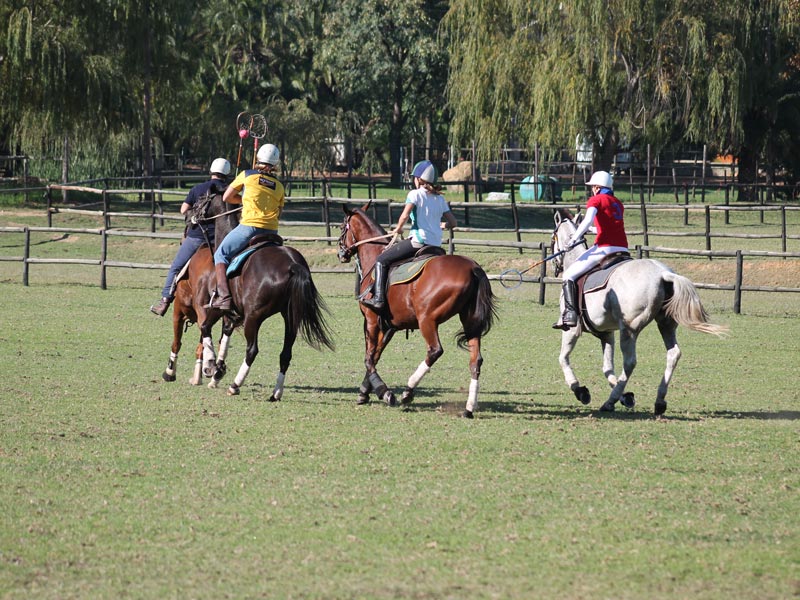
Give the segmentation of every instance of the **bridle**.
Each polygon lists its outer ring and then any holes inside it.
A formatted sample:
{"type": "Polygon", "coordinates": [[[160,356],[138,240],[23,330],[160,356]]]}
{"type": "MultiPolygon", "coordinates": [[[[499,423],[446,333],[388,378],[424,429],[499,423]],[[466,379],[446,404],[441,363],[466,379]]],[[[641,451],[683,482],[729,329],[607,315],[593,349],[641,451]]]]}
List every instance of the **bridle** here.
{"type": "Polygon", "coordinates": [[[351,214],[345,217],[341,227],[341,234],[338,241],[339,250],[338,251],[338,256],[341,262],[348,262],[355,253],[356,248],[364,244],[371,243],[379,243],[382,245],[387,245],[386,239],[394,236],[395,234],[390,232],[386,234],[358,241],[354,237],[350,224],[351,214]],[[346,241],[346,236],[349,231],[354,241],[348,245],[346,241]]]}

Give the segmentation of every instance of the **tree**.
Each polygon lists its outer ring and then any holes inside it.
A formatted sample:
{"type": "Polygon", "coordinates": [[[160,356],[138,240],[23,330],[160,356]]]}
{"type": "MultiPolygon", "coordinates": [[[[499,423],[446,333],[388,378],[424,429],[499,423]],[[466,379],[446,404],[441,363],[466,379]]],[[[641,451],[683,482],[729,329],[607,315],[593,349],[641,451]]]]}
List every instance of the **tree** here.
{"type": "Polygon", "coordinates": [[[400,152],[404,127],[411,121],[421,121],[430,115],[434,108],[443,104],[442,95],[446,71],[445,51],[437,38],[437,30],[442,11],[442,3],[413,0],[406,2],[393,2],[389,0],[343,0],[326,16],[317,65],[325,67],[330,76],[330,85],[340,107],[355,107],[369,131],[383,128],[386,132],[389,151],[389,166],[393,183],[399,184],[401,179],[400,152]]]}
{"type": "Polygon", "coordinates": [[[758,106],[786,109],[795,104],[791,89],[775,97],[774,90],[797,78],[785,79],[786,61],[797,41],[797,0],[663,3],[649,0],[578,0],[567,3],[531,3],[520,0],[491,0],[479,3],[453,0],[446,22],[450,34],[451,72],[447,96],[454,115],[453,136],[464,140],[474,135],[484,148],[497,147],[513,137],[529,147],[540,143],[552,149],[571,145],[577,132],[594,142],[597,167],[609,168],[620,139],[652,143],[658,148],[677,141],[703,141],[722,149],[735,149],[745,158],[748,151],[763,152],[754,132],[764,130],[764,124],[749,124],[758,106]]]}

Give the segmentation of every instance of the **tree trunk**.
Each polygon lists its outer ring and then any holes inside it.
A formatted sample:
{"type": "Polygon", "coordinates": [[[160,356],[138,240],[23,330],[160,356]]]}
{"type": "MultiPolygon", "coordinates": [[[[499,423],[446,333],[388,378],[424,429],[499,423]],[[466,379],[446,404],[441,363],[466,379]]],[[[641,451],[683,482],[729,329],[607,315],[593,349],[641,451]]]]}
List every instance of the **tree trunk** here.
{"type": "Polygon", "coordinates": [[[403,118],[402,104],[403,100],[403,83],[399,79],[395,84],[393,107],[389,133],[390,167],[391,179],[392,185],[400,185],[402,178],[402,171],[400,162],[401,158],[401,146],[402,140],[403,118]]]}

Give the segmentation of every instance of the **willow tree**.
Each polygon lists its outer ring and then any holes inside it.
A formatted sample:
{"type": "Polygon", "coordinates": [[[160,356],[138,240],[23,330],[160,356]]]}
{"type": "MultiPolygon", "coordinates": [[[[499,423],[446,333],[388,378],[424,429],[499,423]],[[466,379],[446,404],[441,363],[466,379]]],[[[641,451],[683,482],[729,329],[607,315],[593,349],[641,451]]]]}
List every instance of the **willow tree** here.
{"type": "Polygon", "coordinates": [[[453,135],[462,139],[476,138],[484,148],[497,147],[512,138],[529,147],[539,143],[551,148],[569,147],[580,133],[593,142],[599,166],[609,168],[620,140],[653,143],[658,148],[676,140],[707,141],[719,149],[731,149],[743,155],[758,144],[749,139],[745,120],[751,107],[766,101],[771,92],[764,82],[773,82],[786,63],[786,52],[797,40],[796,17],[798,0],[663,3],[656,0],[578,0],[554,3],[513,0],[453,0],[446,22],[450,35],[451,72],[447,96],[454,115],[453,135]],[[782,52],[769,52],[779,38],[782,52]]]}
{"type": "Polygon", "coordinates": [[[4,5],[0,18],[0,28],[5,46],[0,64],[0,120],[8,136],[6,142],[10,150],[21,151],[35,157],[61,153],[65,139],[80,147],[94,149],[99,164],[119,154],[118,150],[131,147],[130,124],[136,111],[130,100],[127,84],[128,80],[121,66],[108,51],[106,34],[99,20],[88,18],[81,2],[74,0],[51,1],[45,0],[36,3],[18,2],[4,5]]]}

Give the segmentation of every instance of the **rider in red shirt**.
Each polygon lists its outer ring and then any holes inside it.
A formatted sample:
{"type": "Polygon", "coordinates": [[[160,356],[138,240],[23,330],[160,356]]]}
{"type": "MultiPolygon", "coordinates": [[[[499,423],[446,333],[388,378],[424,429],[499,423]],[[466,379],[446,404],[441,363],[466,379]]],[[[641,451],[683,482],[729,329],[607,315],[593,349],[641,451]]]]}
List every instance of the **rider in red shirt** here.
{"type": "Polygon", "coordinates": [[[578,228],[571,237],[567,247],[569,248],[580,242],[584,235],[594,223],[597,231],[595,244],[587,249],[563,274],[562,309],[561,317],[552,328],[567,330],[577,325],[576,279],[601,262],[604,257],[615,252],[628,252],[628,245],[624,222],[624,207],[621,201],[613,195],[613,178],[607,171],[596,171],[586,184],[591,187],[592,195],[587,202],[586,214],[578,228]]]}

